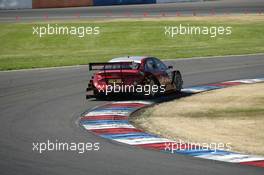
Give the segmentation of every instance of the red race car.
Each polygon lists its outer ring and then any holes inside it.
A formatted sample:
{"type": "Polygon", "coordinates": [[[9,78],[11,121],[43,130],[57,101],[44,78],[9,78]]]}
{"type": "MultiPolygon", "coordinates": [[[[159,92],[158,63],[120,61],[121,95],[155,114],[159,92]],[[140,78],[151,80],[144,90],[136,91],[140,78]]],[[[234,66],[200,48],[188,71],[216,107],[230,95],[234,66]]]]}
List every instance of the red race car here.
{"type": "Polygon", "coordinates": [[[154,57],[136,56],[130,56],[126,57],[115,58],[105,63],[89,63],[89,71],[97,70],[97,72],[93,74],[88,84],[86,98],[96,97],[102,97],[106,96],[110,94],[123,93],[134,93],[152,97],[168,92],[180,92],[182,88],[183,82],[181,74],[179,70],[174,70],[172,66],[166,66],[163,62],[158,59],[154,57]]]}

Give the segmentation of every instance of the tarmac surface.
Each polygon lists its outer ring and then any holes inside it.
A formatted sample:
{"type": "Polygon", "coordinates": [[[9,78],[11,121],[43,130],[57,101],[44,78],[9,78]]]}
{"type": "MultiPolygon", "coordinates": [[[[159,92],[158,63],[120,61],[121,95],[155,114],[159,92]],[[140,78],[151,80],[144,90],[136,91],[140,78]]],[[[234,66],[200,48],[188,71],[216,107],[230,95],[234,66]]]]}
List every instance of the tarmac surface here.
{"type": "MultiPolygon", "coordinates": [[[[264,170],[260,168],[240,165],[196,158],[182,155],[173,155],[151,150],[146,150],[118,143],[100,138],[82,129],[78,124],[78,119],[83,112],[96,106],[105,103],[105,101],[85,100],[85,90],[88,80],[91,75],[88,71],[88,66],[73,66],[75,67],[28,70],[0,72],[0,160],[0,175],[18,174],[23,175],[33,174],[37,175],[56,174],[70,175],[75,174],[98,174],[102,175],[107,174],[126,175],[147,174],[158,175],[162,174],[197,175],[224,175],[228,174],[251,175],[263,174],[264,170]],[[45,152],[41,154],[33,150],[32,142],[48,142],[46,140],[62,142],[86,142],[100,142],[100,150],[86,152],[82,154],[72,151],[57,151],[45,152]]],[[[167,62],[182,71],[185,87],[209,83],[246,78],[259,78],[264,77],[264,55],[259,55],[237,56],[232,56],[197,59],[181,59],[167,62]]]]}

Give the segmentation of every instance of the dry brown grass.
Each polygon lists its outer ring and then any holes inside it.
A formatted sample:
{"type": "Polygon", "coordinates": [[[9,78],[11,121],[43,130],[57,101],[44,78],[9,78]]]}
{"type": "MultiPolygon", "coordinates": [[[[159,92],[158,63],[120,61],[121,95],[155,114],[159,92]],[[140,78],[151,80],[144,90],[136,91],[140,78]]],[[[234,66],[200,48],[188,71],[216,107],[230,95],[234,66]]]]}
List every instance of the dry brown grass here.
{"type": "Polygon", "coordinates": [[[184,98],[179,100],[175,100],[170,102],[157,105],[152,108],[148,109],[139,117],[135,119],[136,124],[150,132],[155,133],[170,138],[188,140],[201,143],[231,143],[232,150],[254,154],[264,155],[264,83],[249,85],[244,85],[218,90],[203,93],[184,98]]]}

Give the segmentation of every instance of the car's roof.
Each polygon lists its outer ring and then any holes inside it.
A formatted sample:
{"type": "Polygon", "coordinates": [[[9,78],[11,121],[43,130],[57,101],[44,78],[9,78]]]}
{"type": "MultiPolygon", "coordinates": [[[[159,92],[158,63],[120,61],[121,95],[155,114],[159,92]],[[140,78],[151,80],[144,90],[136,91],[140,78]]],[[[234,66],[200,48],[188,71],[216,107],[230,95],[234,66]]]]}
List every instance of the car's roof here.
{"type": "Polygon", "coordinates": [[[148,57],[146,56],[128,56],[126,57],[121,57],[115,58],[110,60],[109,62],[130,62],[131,61],[132,62],[141,63],[142,60],[148,57]]]}

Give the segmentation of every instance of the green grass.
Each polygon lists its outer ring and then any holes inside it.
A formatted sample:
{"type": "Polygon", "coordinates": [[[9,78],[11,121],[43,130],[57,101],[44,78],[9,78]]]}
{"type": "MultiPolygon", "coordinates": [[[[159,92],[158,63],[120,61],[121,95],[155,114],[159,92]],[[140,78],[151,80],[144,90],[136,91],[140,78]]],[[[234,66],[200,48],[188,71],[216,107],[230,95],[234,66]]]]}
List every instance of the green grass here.
{"type": "Polygon", "coordinates": [[[191,57],[239,54],[260,53],[264,53],[264,37],[263,33],[264,25],[263,21],[251,21],[237,22],[233,20],[229,21],[199,20],[186,19],[185,21],[170,20],[162,21],[155,20],[143,21],[138,20],[120,21],[108,21],[94,22],[90,21],[77,23],[60,23],[60,25],[73,26],[98,26],[102,29],[100,35],[96,36],[87,36],[84,38],[80,38],[72,36],[47,36],[40,38],[32,34],[32,27],[38,25],[46,25],[45,23],[33,24],[29,23],[5,24],[0,24],[0,39],[1,43],[0,52],[0,70],[5,70],[42,67],[61,66],[83,64],[87,64],[90,62],[106,61],[113,57],[128,55],[150,55],[158,57],[162,59],[171,59],[191,57]],[[176,38],[169,38],[164,35],[164,26],[176,26],[180,24],[194,26],[232,26],[232,36],[220,36],[212,39],[208,36],[196,35],[177,36],[176,38]]]}

